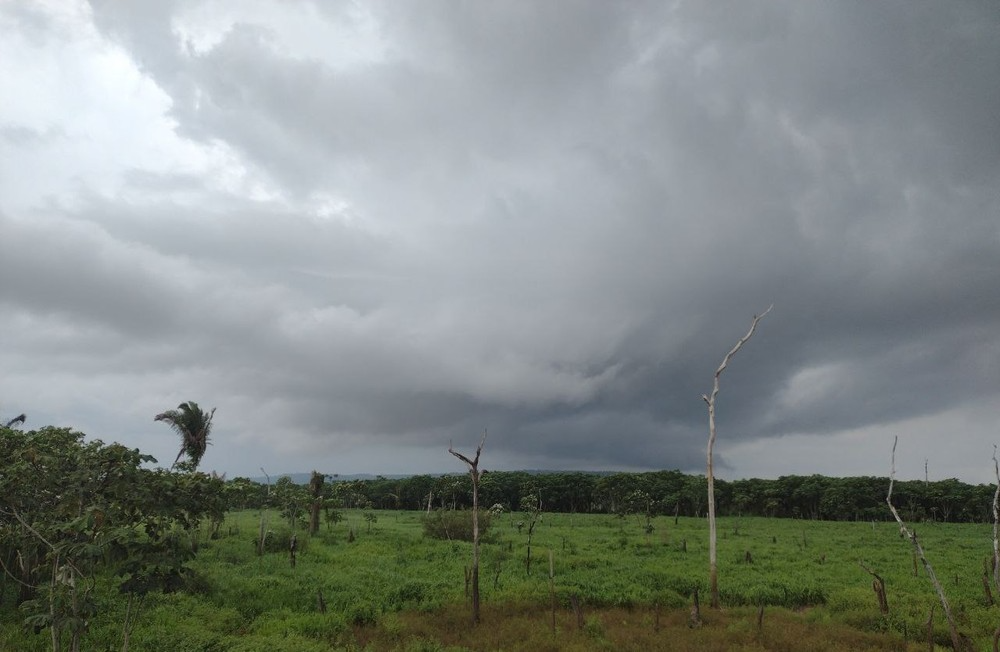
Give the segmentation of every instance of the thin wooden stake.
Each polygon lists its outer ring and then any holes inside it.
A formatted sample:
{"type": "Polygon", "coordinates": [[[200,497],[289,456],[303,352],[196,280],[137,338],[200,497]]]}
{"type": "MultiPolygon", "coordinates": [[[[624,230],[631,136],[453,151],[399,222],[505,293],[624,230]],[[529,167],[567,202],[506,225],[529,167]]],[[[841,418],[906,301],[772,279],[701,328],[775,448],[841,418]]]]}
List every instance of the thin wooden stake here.
{"type": "Polygon", "coordinates": [[[584,625],[584,619],[582,607],[578,594],[571,594],[570,599],[571,605],[576,619],[577,629],[583,629],[584,625]]]}
{"type": "Polygon", "coordinates": [[[934,652],[933,621],[934,611],[936,605],[932,604],[930,610],[928,618],[926,622],[927,639],[929,652],[934,652]]]}
{"type": "Polygon", "coordinates": [[[689,628],[699,628],[702,624],[700,613],[699,592],[698,588],[695,586],[692,597],[693,603],[690,614],[688,624],[689,628]]]}
{"type": "Polygon", "coordinates": [[[554,570],[553,553],[551,549],[548,551],[549,563],[549,584],[551,600],[551,629],[554,636],[556,629],[556,595],[554,585],[554,570]]]}

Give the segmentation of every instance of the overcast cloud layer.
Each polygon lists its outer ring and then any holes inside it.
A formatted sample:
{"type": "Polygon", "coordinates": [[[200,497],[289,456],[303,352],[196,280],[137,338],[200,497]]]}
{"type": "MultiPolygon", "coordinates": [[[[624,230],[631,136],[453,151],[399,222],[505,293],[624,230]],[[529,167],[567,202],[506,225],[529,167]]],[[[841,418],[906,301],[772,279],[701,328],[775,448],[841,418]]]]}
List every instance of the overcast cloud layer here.
{"type": "Polygon", "coordinates": [[[446,447],[473,448],[487,426],[486,468],[703,470],[708,425],[703,395],[724,355],[770,303],[774,308],[722,377],[717,452],[724,477],[886,474],[893,435],[900,435],[900,476],[960,477],[974,482],[991,479],[993,443],[1000,440],[1000,6],[995,2],[550,2],[62,1],[0,2],[0,418],[27,412],[30,426],[65,425],[172,460],[179,442],[153,415],[189,399],[218,409],[214,440],[202,466],[234,475],[302,471],[397,473],[459,471],[446,447]]]}

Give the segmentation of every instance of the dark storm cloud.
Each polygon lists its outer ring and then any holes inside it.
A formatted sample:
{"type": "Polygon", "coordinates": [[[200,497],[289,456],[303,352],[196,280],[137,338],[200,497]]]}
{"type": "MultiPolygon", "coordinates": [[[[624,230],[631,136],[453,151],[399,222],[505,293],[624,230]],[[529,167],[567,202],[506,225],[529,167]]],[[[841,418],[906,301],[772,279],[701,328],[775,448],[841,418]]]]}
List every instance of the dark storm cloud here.
{"type": "MultiPolygon", "coordinates": [[[[46,314],[79,317],[107,347],[118,341],[120,373],[167,360],[198,377],[195,387],[245,409],[232,430],[261,443],[277,431],[307,450],[334,453],[344,442],[438,447],[490,428],[490,449],[528,467],[698,468],[704,461],[705,407],[713,372],[757,312],[776,305],[722,379],[719,426],[732,443],[799,433],[829,435],[997,400],[1000,334],[1000,93],[1000,12],[990,3],[863,4],[539,3],[368,5],[377,55],[352,65],[300,53],[276,21],[236,20],[207,47],[195,48],[180,35],[192,3],[94,3],[94,23],[166,93],[176,134],[236,160],[240,179],[255,179],[262,198],[214,185],[195,173],[125,169],[118,193],[85,193],[42,227],[5,219],[0,300],[30,320],[46,314]]],[[[318,7],[330,26],[357,28],[356,6],[323,4],[318,7]]],[[[27,148],[40,131],[1,125],[0,137],[27,148]]],[[[293,13],[306,5],[291,3],[272,10],[293,13]]]]}

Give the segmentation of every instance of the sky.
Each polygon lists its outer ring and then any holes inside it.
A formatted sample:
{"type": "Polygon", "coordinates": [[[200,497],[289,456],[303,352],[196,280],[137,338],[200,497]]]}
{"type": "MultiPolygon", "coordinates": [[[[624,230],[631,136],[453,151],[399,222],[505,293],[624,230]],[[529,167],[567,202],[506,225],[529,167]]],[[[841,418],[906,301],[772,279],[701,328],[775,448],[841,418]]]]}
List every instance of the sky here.
{"type": "Polygon", "coordinates": [[[897,477],[994,482],[993,453],[1000,434],[1000,9],[994,0],[830,3],[818,1],[703,2],[226,0],[4,0],[0,13],[0,419],[27,413],[29,429],[56,424],[143,450],[169,466],[180,441],[155,415],[188,400],[218,411],[203,468],[235,476],[303,472],[396,474],[462,472],[447,447],[470,453],[487,430],[481,466],[490,469],[705,471],[708,395],[718,365],[759,314],[774,305],[719,379],[716,474],[729,479],[797,474],[888,475],[893,438],[898,437],[897,477]]]}

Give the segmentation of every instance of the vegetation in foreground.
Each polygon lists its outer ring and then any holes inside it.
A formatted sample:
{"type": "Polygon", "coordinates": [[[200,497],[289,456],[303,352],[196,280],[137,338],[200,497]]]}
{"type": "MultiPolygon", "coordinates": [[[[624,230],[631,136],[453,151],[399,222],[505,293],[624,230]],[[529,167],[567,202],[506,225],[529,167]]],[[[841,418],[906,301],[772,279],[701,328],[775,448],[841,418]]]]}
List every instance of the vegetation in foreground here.
{"type": "MultiPolygon", "coordinates": [[[[529,571],[526,513],[494,515],[482,547],[482,626],[472,627],[464,577],[471,558],[471,543],[426,536],[421,512],[346,510],[310,538],[299,524],[270,512],[267,554],[257,556],[258,511],[229,513],[217,539],[204,541],[180,592],[150,593],[130,639],[130,650],[219,651],[589,649],[901,650],[926,648],[926,620],[936,597],[919,567],[915,577],[910,547],[893,523],[843,523],[731,517],[720,519],[719,562],[723,611],[702,610],[702,627],[689,628],[690,597],[695,588],[705,589],[707,549],[704,519],[599,515],[542,514],[532,535],[529,571]],[[884,577],[890,613],[881,615],[869,576],[859,561],[884,577]],[[294,567],[288,550],[294,525],[298,543],[294,567]],[[552,587],[555,595],[555,632],[551,621],[552,587]],[[757,623],[759,605],[765,605],[760,628],[757,623]],[[553,581],[549,577],[549,550],[552,555],[553,581]],[[581,604],[579,619],[571,604],[581,604]]],[[[927,523],[920,534],[957,612],[961,629],[985,649],[1000,618],[997,608],[987,606],[982,582],[983,560],[990,552],[990,525],[927,523]]],[[[100,578],[93,597],[100,607],[91,619],[82,650],[120,650],[124,608],[111,577],[100,578]]],[[[47,635],[24,628],[7,593],[0,630],[0,650],[42,651],[52,649],[47,635]]],[[[937,609],[932,635],[940,646],[948,646],[948,633],[937,609]]]]}
{"type": "MultiPolygon", "coordinates": [[[[506,496],[480,515],[482,626],[471,626],[472,514],[459,508],[465,497],[461,477],[443,476],[427,488],[425,511],[374,510],[390,501],[400,502],[426,479],[329,484],[314,471],[308,489],[283,478],[268,487],[239,478],[230,482],[196,471],[213,416],[190,403],[176,414],[183,445],[174,472],[147,468],[153,460],[136,450],[85,438],[69,429],[49,428],[29,432],[3,427],[0,436],[0,651],[159,650],[254,651],[475,649],[926,649],[928,641],[950,645],[933,590],[895,523],[886,520],[840,522],[729,515],[718,522],[719,580],[723,609],[691,614],[692,598],[706,590],[708,545],[704,518],[684,515],[680,500],[699,480],[674,472],[587,477],[577,484],[565,482],[574,475],[488,474],[480,487],[486,496],[506,496]],[[553,496],[546,505],[569,504],[570,513],[544,512],[541,491],[553,496]],[[611,513],[572,513],[575,506],[611,513]],[[234,504],[253,508],[226,513],[234,504]],[[378,498],[377,490],[397,489],[378,498]]],[[[926,482],[921,490],[899,495],[946,590],[961,631],[987,649],[998,618],[991,593],[992,525],[984,523],[943,523],[934,518],[976,513],[952,508],[952,494],[937,496],[926,482]]],[[[847,483],[811,478],[778,479],[799,487],[786,500],[822,508],[847,483]]],[[[750,484],[738,488],[748,496],[764,486],[750,484]]]]}

